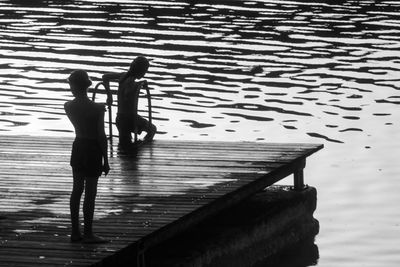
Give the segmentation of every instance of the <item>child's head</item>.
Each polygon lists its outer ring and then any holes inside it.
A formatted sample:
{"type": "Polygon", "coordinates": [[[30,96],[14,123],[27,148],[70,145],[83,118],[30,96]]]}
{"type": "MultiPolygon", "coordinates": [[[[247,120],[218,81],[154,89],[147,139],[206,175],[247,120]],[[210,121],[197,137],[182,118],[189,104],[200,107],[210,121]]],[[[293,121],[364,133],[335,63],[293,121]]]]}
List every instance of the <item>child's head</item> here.
{"type": "Polygon", "coordinates": [[[83,70],[74,70],[70,75],[68,79],[70,86],[72,92],[75,97],[77,94],[86,93],[88,88],[92,83],[87,73],[83,70]]]}
{"type": "Polygon", "coordinates": [[[144,76],[147,71],[149,67],[149,62],[146,57],[141,56],[137,56],[132,62],[130,66],[129,73],[133,76],[138,79],[140,79],[144,76]]]}

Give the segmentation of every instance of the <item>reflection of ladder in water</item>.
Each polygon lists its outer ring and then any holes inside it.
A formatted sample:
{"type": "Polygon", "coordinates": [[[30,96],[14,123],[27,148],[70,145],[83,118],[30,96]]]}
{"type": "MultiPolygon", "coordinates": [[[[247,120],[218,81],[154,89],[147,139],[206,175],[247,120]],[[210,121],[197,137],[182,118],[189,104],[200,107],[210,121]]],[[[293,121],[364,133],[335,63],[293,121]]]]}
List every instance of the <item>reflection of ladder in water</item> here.
{"type": "MultiPolygon", "coordinates": [[[[134,92],[136,93],[134,98],[133,109],[135,112],[135,121],[134,125],[136,126],[137,125],[137,121],[138,105],[140,93],[141,89],[145,89],[148,102],[148,120],[150,125],[152,122],[152,114],[151,97],[149,88],[146,80],[142,80],[144,81],[139,82],[138,89],[134,92]]],[[[107,104],[108,112],[109,134],[110,145],[112,143],[113,136],[112,131],[112,106],[111,104],[107,104]]],[[[97,83],[93,91],[92,99],[95,103],[95,99],[97,91],[100,86],[103,86],[105,89],[105,82],[103,81],[98,83],[97,83]]],[[[134,142],[136,143],[138,140],[137,131],[138,133],[137,129],[135,129],[134,134],[134,142]]]]}

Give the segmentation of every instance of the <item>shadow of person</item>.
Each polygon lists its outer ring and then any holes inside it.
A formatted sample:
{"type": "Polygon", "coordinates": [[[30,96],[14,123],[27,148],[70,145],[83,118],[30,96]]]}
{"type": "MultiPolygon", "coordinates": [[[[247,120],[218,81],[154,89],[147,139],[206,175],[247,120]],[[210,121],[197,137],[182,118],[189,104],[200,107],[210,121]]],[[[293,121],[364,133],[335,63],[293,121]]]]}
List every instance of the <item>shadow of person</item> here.
{"type": "Polygon", "coordinates": [[[140,140],[136,142],[128,145],[119,143],[118,146],[118,155],[121,156],[132,158],[137,158],[139,150],[143,144],[143,141],[140,140]]]}

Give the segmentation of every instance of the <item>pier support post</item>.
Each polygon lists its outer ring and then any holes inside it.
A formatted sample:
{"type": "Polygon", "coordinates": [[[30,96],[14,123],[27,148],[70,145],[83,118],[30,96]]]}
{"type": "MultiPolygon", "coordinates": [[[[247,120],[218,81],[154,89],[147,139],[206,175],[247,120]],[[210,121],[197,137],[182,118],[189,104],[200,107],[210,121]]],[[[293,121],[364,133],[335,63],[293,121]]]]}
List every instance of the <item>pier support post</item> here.
{"type": "Polygon", "coordinates": [[[297,191],[301,191],[305,189],[306,187],[304,183],[304,174],[303,170],[305,166],[305,159],[301,159],[293,173],[294,177],[294,190],[297,191]]]}
{"type": "Polygon", "coordinates": [[[144,244],[142,242],[138,242],[137,247],[137,266],[140,267],[145,267],[145,251],[144,244]]]}

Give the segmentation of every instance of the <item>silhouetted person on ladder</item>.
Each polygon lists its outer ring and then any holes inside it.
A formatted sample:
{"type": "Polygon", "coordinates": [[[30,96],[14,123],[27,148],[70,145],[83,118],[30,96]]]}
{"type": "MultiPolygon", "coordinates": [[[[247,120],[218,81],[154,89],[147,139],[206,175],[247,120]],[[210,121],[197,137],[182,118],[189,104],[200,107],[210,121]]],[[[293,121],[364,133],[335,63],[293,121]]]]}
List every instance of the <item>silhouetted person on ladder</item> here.
{"type": "Polygon", "coordinates": [[[157,130],[156,126],[141,116],[137,114],[136,105],[133,104],[137,101],[138,91],[141,86],[147,86],[147,81],[139,82],[136,81],[144,77],[149,67],[149,62],[144,56],[139,56],[133,60],[131,64],[128,72],[119,74],[111,73],[104,74],[102,78],[107,92],[107,104],[111,105],[113,100],[109,85],[110,80],[118,80],[119,83],[117,96],[118,104],[118,109],[116,119],[116,125],[119,132],[119,144],[123,147],[129,147],[132,143],[132,137],[131,133],[141,134],[143,131],[147,133],[143,140],[146,142],[152,141],[157,130]]]}

